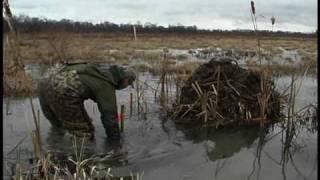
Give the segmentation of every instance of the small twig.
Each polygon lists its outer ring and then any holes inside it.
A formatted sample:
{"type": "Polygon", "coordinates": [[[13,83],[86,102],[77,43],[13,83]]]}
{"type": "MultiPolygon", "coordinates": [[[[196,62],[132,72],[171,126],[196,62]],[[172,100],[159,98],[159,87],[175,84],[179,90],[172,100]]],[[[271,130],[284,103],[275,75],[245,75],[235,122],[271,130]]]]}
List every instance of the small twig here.
{"type": "Polygon", "coordinates": [[[7,153],[7,155],[11,154],[20,144],[24,142],[24,141],[28,136],[29,135],[25,135],[12,149],[7,153]]]}
{"type": "Polygon", "coordinates": [[[239,96],[240,96],[240,94],[231,84],[227,78],[226,74],[223,72],[222,73],[223,75],[226,80],[227,85],[239,96]]]}

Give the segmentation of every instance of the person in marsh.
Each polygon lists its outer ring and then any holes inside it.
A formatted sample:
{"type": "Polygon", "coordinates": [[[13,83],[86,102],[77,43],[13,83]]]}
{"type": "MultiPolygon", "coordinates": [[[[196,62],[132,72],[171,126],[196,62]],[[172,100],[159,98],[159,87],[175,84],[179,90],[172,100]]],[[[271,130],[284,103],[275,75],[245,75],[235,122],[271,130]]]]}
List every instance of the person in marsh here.
{"type": "Polygon", "coordinates": [[[120,140],[120,133],[117,118],[117,107],[115,90],[123,89],[130,85],[132,85],[136,77],[133,71],[125,68],[114,65],[107,68],[98,64],[88,63],[75,63],[73,64],[65,64],[60,67],[54,68],[47,72],[45,76],[40,81],[38,85],[39,99],[41,108],[45,116],[53,126],[66,129],[71,133],[77,136],[87,136],[94,137],[94,127],[91,120],[86,111],[84,105],[84,100],[91,99],[97,103],[101,116],[101,120],[108,137],[113,140],[120,140]]]}

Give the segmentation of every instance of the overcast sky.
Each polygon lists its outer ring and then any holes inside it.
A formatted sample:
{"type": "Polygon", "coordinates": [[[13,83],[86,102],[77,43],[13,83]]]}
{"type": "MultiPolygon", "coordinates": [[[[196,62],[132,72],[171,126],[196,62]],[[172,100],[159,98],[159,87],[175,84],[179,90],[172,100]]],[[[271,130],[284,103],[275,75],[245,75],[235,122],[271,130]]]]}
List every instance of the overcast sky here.
{"type": "MultiPolygon", "coordinates": [[[[89,21],[95,23],[107,21],[115,23],[137,23],[138,20],[143,24],[147,22],[164,26],[181,24],[184,25],[195,25],[199,28],[204,29],[253,29],[250,12],[250,0],[155,0],[31,0],[9,0],[12,11],[16,16],[22,14],[34,17],[41,17],[49,19],[70,19],[76,21],[89,21]]],[[[275,30],[306,32],[314,32],[317,28],[317,0],[255,0],[258,17],[258,29],[270,30],[272,29],[270,18],[275,15],[276,21],[274,29],[275,30]]]]}

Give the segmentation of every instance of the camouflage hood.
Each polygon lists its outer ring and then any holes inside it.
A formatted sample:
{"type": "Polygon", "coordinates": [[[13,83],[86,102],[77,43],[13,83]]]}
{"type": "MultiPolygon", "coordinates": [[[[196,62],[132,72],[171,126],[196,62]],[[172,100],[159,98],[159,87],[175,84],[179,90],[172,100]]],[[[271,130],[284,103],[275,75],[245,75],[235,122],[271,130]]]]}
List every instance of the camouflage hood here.
{"type": "Polygon", "coordinates": [[[71,64],[72,63],[68,64],[64,67],[64,70],[76,70],[78,74],[90,75],[91,76],[102,80],[107,81],[113,85],[113,86],[117,86],[117,80],[118,79],[114,78],[113,72],[112,74],[110,70],[109,72],[109,68],[99,68],[101,67],[97,65],[92,63],[77,63],[71,64]]]}
{"type": "Polygon", "coordinates": [[[129,69],[126,69],[122,67],[119,67],[115,65],[113,67],[112,65],[109,69],[113,77],[114,82],[117,84],[117,89],[120,89],[118,88],[122,83],[124,79],[128,78],[129,82],[129,85],[133,85],[133,83],[136,78],[136,77],[133,71],[129,69]]]}
{"type": "Polygon", "coordinates": [[[115,65],[109,66],[111,65],[106,65],[91,63],[75,63],[73,64],[69,64],[64,68],[67,70],[76,70],[80,74],[87,74],[95,77],[109,82],[118,89],[119,89],[119,87],[122,83],[125,78],[129,78],[129,83],[131,86],[136,77],[133,71],[131,70],[126,69],[122,67],[115,65]]]}

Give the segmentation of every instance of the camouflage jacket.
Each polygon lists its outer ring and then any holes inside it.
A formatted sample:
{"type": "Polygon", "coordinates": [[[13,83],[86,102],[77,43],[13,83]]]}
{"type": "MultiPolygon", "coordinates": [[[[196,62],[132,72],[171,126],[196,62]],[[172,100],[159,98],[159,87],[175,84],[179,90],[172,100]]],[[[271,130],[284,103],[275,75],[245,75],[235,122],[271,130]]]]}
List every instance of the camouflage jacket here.
{"type": "Polygon", "coordinates": [[[80,80],[84,85],[85,89],[82,94],[84,99],[91,99],[97,103],[99,110],[101,114],[101,121],[109,121],[109,117],[115,118],[117,113],[117,109],[116,96],[115,90],[118,89],[120,83],[123,78],[124,74],[123,68],[115,66],[111,66],[107,68],[90,63],[79,63],[75,64],[67,64],[63,69],[63,71],[74,70],[76,71],[80,78],[80,80]]]}

